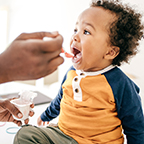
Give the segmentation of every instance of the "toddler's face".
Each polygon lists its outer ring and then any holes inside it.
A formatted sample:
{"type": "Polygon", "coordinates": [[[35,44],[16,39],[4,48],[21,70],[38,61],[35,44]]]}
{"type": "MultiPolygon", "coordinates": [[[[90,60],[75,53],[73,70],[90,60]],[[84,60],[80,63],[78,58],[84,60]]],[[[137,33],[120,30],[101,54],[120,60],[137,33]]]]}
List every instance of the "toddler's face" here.
{"type": "Polygon", "coordinates": [[[109,37],[108,33],[110,22],[112,22],[114,16],[110,13],[102,8],[98,7],[91,7],[86,10],[79,16],[75,26],[74,33],[71,39],[70,46],[71,52],[75,55],[72,59],[73,64],[75,68],[79,70],[90,71],[96,71],[104,68],[112,63],[112,60],[109,60],[105,59],[105,57],[110,49],[111,48],[109,44],[109,37]]]}

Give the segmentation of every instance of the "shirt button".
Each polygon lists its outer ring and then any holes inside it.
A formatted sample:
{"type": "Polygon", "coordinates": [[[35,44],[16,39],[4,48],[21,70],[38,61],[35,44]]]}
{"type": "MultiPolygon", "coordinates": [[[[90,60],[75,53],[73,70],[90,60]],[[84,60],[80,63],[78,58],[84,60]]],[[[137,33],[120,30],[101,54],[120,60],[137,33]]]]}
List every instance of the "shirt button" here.
{"type": "Polygon", "coordinates": [[[75,91],[77,94],[79,92],[78,88],[76,88],[75,91]]]}
{"type": "Polygon", "coordinates": [[[80,76],[83,76],[84,74],[85,73],[80,73],[80,76]]]}
{"type": "Polygon", "coordinates": [[[77,82],[78,80],[78,78],[74,78],[74,81],[77,82]]]}

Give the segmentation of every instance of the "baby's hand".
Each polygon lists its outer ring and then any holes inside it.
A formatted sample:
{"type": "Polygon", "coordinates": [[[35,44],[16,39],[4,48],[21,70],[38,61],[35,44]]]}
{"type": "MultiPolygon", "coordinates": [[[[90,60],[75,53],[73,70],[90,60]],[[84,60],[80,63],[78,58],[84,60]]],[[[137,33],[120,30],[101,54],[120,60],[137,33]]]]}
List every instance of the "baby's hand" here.
{"type": "MultiPolygon", "coordinates": [[[[40,126],[44,126],[45,124],[45,122],[41,120],[41,119],[40,115],[37,120],[37,125],[40,126]]],[[[46,123],[49,124],[49,122],[46,123]]]]}

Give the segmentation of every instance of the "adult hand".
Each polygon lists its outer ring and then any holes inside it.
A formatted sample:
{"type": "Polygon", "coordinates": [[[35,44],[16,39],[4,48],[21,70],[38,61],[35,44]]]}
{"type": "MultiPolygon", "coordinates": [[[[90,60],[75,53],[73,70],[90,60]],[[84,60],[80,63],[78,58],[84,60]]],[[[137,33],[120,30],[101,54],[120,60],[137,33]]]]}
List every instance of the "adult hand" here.
{"type": "Polygon", "coordinates": [[[7,49],[1,54],[0,55],[0,83],[2,83],[17,80],[26,80],[37,79],[45,76],[55,71],[59,65],[63,63],[63,58],[59,55],[61,51],[63,39],[61,35],[56,32],[52,33],[48,32],[37,32],[35,33],[23,33],[15,39],[7,49]],[[51,40],[47,41],[42,40],[45,37],[51,37],[51,40]]]}
{"type": "MultiPolygon", "coordinates": [[[[3,122],[13,122],[19,126],[23,125],[21,124],[23,123],[19,120],[14,119],[12,115],[13,115],[19,119],[23,117],[22,113],[9,101],[11,100],[0,100],[0,121],[3,122]]],[[[24,124],[28,124],[29,120],[30,119],[26,119],[24,122],[26,123],[24,124]]],[[[29,114],[31,116],[35,115],[33,114],[35,113],[31,111],[29,114]]],[[[32,104],[31,107],[32,109],[34,106],[34,104],[32,104]]]]}

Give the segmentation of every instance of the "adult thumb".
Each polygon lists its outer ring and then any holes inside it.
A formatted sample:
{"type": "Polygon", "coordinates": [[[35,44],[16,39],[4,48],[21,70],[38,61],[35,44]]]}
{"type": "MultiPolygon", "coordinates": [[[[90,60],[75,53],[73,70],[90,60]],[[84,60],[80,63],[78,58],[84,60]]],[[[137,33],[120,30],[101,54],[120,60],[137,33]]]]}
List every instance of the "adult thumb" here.
{"type": "Polygon", "coordinates": [[[21,118],[23,117],[22,113],[20,111],[15,105],[10,102],[10,100],[6,100],[4,103],[3,107],[8,110],[11,114],[20,119],[21,118]]]}

